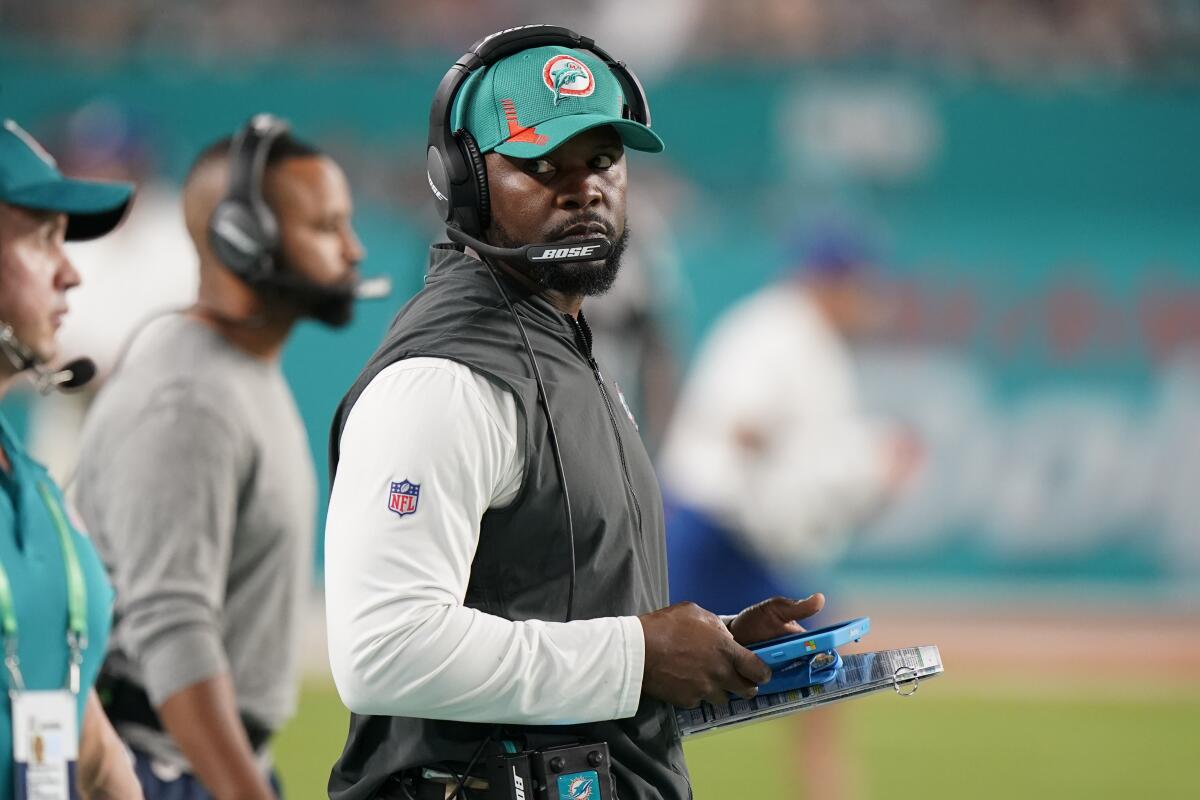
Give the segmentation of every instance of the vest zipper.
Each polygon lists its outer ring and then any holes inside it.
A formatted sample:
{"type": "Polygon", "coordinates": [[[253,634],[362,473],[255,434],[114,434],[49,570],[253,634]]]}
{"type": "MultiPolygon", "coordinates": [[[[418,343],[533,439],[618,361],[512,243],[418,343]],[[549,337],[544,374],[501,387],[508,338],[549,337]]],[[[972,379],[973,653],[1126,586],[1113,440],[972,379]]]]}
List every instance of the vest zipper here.
{"type": "Polygon", "coordinates": [[[579,319],[566,315],[573,327],[581,349],[592,371],[606,408],[617,448],[625,485],[633,505],[639,536],[643,531],[642,511],[630,476],[623,442],[619,432],[616,414],[597,362],[591,352],[591,335],[590,328],[580,313],[579,319]]]}
{"type": "Polygon", "coordinates": [[[617,420],[610,396],[605,385],[597,363],[594,358],[589,357],[588,361],[591,367],[607,409],[610,422],[616,442],[626,487],[632,500],[638,527],[639,535],[642,531],[642,511],[631,481],[622,440],[619,433],[617,420]]]}

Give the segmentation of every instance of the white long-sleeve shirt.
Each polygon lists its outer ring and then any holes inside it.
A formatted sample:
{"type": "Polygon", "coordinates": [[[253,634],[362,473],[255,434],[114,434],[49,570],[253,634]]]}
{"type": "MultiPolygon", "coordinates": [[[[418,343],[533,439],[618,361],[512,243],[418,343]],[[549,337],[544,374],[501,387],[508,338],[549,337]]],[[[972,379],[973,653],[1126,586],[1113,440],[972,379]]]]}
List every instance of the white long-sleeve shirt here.
{"type": "Polygon", "coordinates": [[[565,724],[631,717],[639,705],[645,654],[643,631],[637,617],[613,617],[571,622],[511,621],[463,606],[484,511],[511,503],[519,491],[524,468],[515,398],[460,363],[438,358],[412,358],[388,366],[372,380],[353,406],[341,435],[339,461],[326,523],[326,606],[330,663],[342,701],[355,713],[466,721],[529,724],[565,724]],[[410,494],[401,496],[392,511],[393,483],[418,485],[414,511],[410,494]]]}
{"type": "Polygon", "coordinates": [[[777,283],[744,300],[719,321],[701,349],[684,388],[664,444],[660,467],[664,484],[678,499],[713,516],[743,537],[748,545],[769,563],[805,567],[822,566],[845,550],[848,531],[883,499],[886,489],[886,452],[889,434],[861,412],[849,354],[818,308],[797,286],[777,283]],[[761,446],[747,446],[744,431],[759,437],[761,446]]]}

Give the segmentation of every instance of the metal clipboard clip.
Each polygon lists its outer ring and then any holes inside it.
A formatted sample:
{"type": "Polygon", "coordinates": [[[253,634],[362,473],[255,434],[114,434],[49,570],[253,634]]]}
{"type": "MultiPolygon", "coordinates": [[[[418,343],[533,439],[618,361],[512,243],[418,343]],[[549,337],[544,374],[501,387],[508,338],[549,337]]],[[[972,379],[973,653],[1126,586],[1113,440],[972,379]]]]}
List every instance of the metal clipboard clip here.
{"type": "Polygon", "coordinates": [[[892,681],[893,688],[898,695],[905,697],[912,696],[917,692],[920,682],[920,677],[915,669],[906,665],[902,665],[893,672],[892,681]],[[908,678],[901,678],[902,672],[908,672],[908,678]]]}

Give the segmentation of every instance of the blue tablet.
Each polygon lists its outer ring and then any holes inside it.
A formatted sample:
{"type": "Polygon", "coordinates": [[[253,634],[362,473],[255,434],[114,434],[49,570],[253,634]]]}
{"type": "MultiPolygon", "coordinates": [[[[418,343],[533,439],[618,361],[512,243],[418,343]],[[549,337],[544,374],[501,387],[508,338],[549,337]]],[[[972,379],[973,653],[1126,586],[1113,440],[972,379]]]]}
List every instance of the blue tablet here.
{"type": "Polygon", "coordinates": [[[754,644],[748,648],[773,669],[790,663],[802,658],[831,650],[862,638],[870,630],[870,621],[868,617],[862,617],[815,630],[778,638],[754,644]]]}

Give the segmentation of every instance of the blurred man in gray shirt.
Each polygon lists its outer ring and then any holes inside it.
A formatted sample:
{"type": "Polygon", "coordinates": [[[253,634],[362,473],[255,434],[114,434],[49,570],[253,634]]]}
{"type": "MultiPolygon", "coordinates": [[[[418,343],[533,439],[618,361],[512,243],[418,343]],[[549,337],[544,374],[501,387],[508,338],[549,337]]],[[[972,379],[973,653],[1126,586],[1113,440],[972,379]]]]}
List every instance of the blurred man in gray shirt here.
{"type": "Polygon", "coordinates": [[[267,747],[270,736],[292,715],[296,691],[296,635],[311,567],[316,480],[307,437],[278,359],[294,324],[305,316],[338,326],[350,319],[362,248],[351,226],[351,198],[343,172],[331,159],[291,136],[282,122],[260,115],[237,135],[206,148],[192,168],[184,186],[184,216],[200,260],[199,298],[190,311],[149,324],[99,396],[86,424],[76,487],[78,505],[118,592],[112,643],[100,690],[114,724],[134,752],[146,798],[267,800],[279,794],[267,747]]]}

